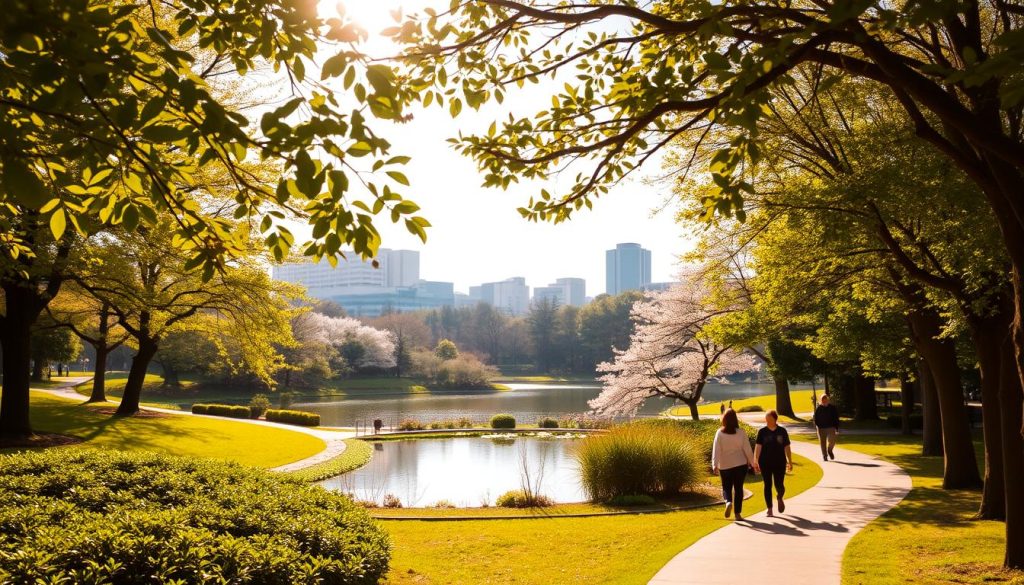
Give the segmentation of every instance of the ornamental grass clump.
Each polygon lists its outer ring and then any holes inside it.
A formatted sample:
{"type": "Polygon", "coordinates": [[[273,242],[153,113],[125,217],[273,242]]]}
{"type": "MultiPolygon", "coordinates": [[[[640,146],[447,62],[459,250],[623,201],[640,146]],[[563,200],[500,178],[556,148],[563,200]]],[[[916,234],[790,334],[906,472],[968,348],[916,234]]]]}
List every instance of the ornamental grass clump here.
{"type": "Polygon", "coordinates": [[[694,444],[692,435],[681,429],[669,426],[623,425],[603,435],[589,438],[581,442],[575,452],[580,468],[582,488],[593,502],[608,502],[618,497],[643,495],[667,497],[699,485],[704,475],[700,448],[694,444]]]}
{"type": "Polygon", "coordinates": [[[366,585],[378,583],[387,572],[390,553],[388,537],[365,512],[345,496],[258,469],[225,462],[151,454],[62,449],[42,452],[0,456],[0,583],[108,583],[117,585],[147,582],[270,584],[303,583],[366,585]]]}

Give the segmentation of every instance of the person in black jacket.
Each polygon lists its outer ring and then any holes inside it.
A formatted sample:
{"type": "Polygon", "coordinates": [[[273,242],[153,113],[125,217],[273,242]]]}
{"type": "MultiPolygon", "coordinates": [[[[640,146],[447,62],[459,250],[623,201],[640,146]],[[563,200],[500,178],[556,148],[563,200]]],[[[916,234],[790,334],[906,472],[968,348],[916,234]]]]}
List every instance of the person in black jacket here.
{"type": "Polygon", "coordinates": [[[764,486],[764,497],[766,504],[768,517],[773,517],[773,485],[778,503],[778,509],[781,514],[785,511],[784,495],[785,491],[784,479],[787,471],[792,471],[792,456],[789,437],[786,429],[778,424],[778,413],[774,410],[769,410],[765,415],[766,426],[759,429],[756,438],[754,457],[757,462],[757,470],[761,473],[764,486]]]}
{"type": "Polygon", "coordinates": [[[824,460],[835,459],[834,450],[839,430],[840,417],[837,408],[831,404],[828,394],[822,394],[820,401],[820,405],[816,408],[813,416],[813,420],[816,428],[824,460]]]}

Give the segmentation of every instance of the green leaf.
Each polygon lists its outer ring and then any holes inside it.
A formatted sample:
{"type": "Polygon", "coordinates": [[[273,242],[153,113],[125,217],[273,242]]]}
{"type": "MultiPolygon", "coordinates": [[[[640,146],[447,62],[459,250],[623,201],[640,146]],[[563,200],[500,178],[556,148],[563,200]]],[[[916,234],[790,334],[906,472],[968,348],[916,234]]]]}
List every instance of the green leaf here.
{"type": "Polygon", "coordinates": [[[46,188],[41,179],[22,161],[12,158],[4,158],[3,163],[3,179],[5,191],[19,204],[30,209],[39,209],[51,199],[51,194],[46,188]]]}

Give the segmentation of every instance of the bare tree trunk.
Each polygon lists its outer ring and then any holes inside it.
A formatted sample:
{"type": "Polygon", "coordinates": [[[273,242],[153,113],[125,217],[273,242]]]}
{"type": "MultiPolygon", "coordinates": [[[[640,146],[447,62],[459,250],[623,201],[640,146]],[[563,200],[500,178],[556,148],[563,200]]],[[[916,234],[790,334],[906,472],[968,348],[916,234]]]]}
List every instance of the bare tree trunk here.
{"type": "Polygon", "coordinates": [[[106,402],[105,389],[105,380],[106,364],[109,351],[105,344],[95,345],[95,356],[94,373],[91,394],[87,402],[91,403],[102,402],[106,402]]]}
{"type": "Polygon", "coordinates": [[[915,399],[915,382],[911,381],[908,375],[903,375],[900,380],[901,398],[901,434],[909,436],[913,434],[913,430],[911,420],[915,399]]]}
{"type": "MultiPolygon", "coordinates": [[[[1002,445],[1003,441],[1002,432],[1000,397],[1003,352],[1009,336],[1010,318],[1001,318],[998,314],[985,318],[970,316],[968,320],[979,366],[983,424],[984,454],[984,481],[983,494],[977,517],[981,519],[1005,520],[1006,505],[1005,500],[1002,445]]],[[[1013,359],[1012,352],[1007,358],[1013,359]]]]}
{"type": "Polygon", "coordinates": [[[1024,387],[1017,373],[1013,344],[1009,336],[1004,336],[1002,356],[999,397],[1002,446],[1001,450],[1002,458],[1005,501],[1006,543],[1004,566],[1013,569],[1024,569],[1024,441],[1019,430],[1024,423],[1022,415],[1024,408],[1024,387]]]}
{"type": "Polygon", "coordinates": [[[778,376],[773,376],[775,388],[776,404],[776,409],[779,415],[786,416],[796,419],[796,415],[793,408],[788,380],[780,375],[778,376]]]}

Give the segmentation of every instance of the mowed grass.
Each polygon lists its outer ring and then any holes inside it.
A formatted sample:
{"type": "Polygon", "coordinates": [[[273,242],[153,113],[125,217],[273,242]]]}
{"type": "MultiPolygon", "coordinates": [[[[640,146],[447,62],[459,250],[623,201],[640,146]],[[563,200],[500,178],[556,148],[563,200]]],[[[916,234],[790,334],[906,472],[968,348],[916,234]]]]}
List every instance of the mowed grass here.
{"type": "MultiPolygon", "coordinates": [[[[759,406],[765,411],[776,408],[776,398],[774,394],[732,400],[733,408],[738,411],[745,406],[759,406]]],[[[811,411],[812,397],[812,390],[795,390],[790,393],[794,410],[798,413],[811,411]]],[[[720,414],[722,404],[728,406],[729,400],[699,405],[698,410],[701,415],[715,415],[720,414]]],[[[682,405],[669,409],[670,414],[677,416],[690,416],[689,406],[682,405]]],[[[821,395],[824,391],[818,390],[817,397],[821,395]]]]}
{"type": "MultiPolygon", "coordinates": [[[[547,518],[512,520],[412,521],[380,520],[393,541],[392,568],[388,576],[388,584],[547,584],[558,583],[645,584],[673,556],[700,538],[729,522],[723,516],[721,506],[656,514],[638,514],[584,518],[547,518]]],[[[795,473],[787,479],[787,491],[792,497],[819,482],[822,474],[821,467],[797,455],[795,473]]],[[[744,503],[744,513],[751,514],[764,509],[763,500],[755,495],[744,503]]]]}
{"type": "Polygon", "coordinates": [[[846,585],[878,585],[976,583],[1024,584],[1024,572],[1006,572],[1001,569],[1005,539],[1003,522],[975,520],[973,517],[980,504],[981,491],[957,490],[942,490],[941,485],[943,462],[941,457],[920,456],[920,437],[843,435],[840,440],[842,447],[881,457],[899,465],[913,477],[913,489],[904,501],[857,534],[846,548],[843,561],[842,582],[846,585]]]}
{"type": "Polygon", "coordinates": [[[267,468],[286,464],[314,455],[325,448],[325,443],[319,438],[303,433],[266,426],[243,423],[221,418],[164,414],[159,417],[113,417],[102,412],[114,409],[114,404],[85,405],[33,390],[31,400],[31,422],[36,431],[76,436],[84,441],[82,445],[68,448],[88,447],[132,451],[145,451],[189,457],[202,457],[226,460],[267,468]]]}

